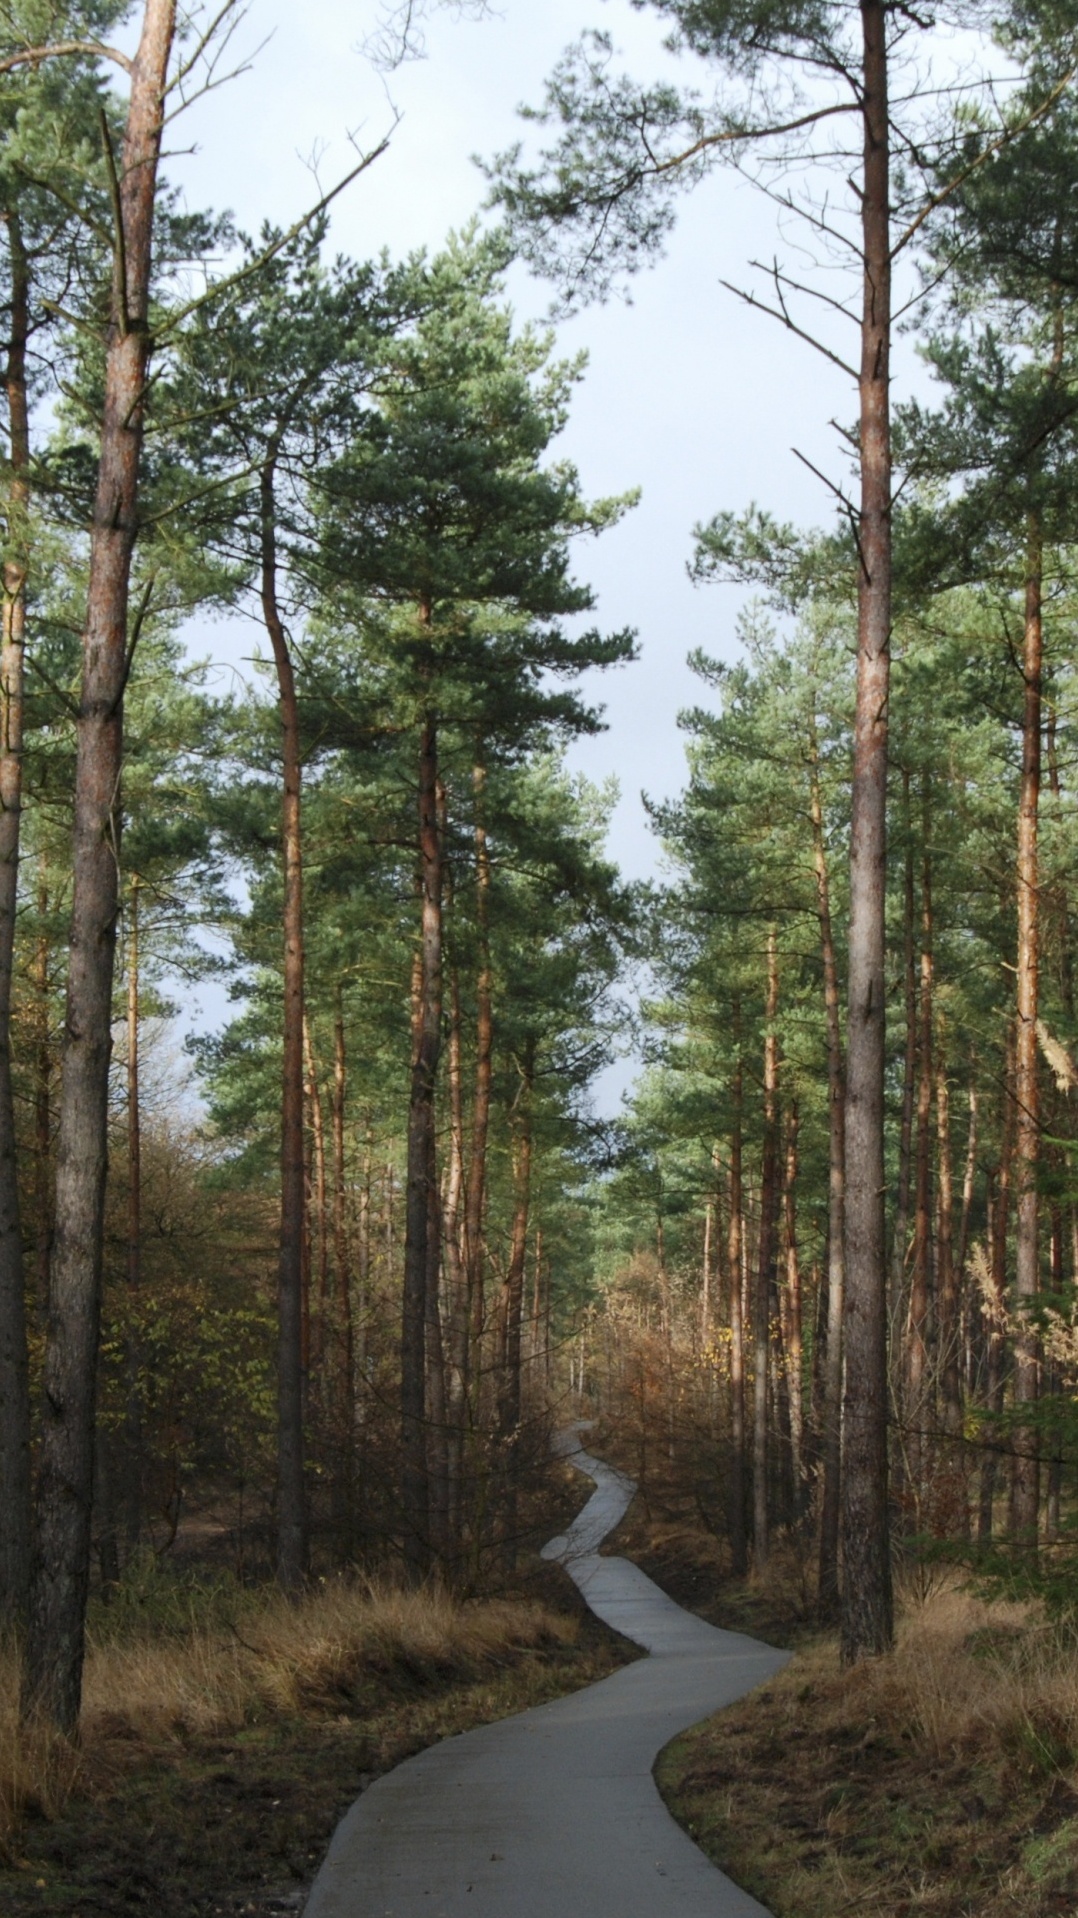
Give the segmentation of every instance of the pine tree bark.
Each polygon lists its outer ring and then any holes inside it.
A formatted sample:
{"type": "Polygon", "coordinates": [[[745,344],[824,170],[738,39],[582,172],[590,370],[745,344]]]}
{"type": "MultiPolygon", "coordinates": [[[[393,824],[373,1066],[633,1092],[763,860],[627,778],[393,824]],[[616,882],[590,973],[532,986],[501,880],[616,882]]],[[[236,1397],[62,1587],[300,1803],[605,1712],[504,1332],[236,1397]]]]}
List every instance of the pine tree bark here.
{"type": "Polygon", "coordinates": [[[838,1566],[841,1487],[841,1454],[845,1261],[845,1088],[839,988],[830,899],[830,882],[825,843],[816,723],[812,729],[810,771],[810,808],[823,974],[827,1046],[828,1101],[828,1270],[826,1356],[824,1385],[823,1464],[818,1586],[818,1603],[822,1616],[829,1617],[837,1611],[839,1589],[838,1566]]]}
{"type": "Polygon", "coordinates": [[[517,1483],[519,1474],[518,1457],[522,1408],[522,1329],[526,1254],[530,1212],[533,1138],[532,1105],[536,1052],[534,1039],[528,1038],[520,1062],[521,1084],[517,1107],[513,1161],[514,1185],[514,1210],[509,1259],[504,1289],[499,1405],[499,1426],[503,1452],[506,1489],[503,1534],[507,1564],[515,1563],[518,1523],[517,1483]]]}
{"type": "Polygon", "coordinates": [[[321,1360],[325,1353],[330,1284],[328,1173],[324,1113],[309,1020],[305,1012],[303,1022],[303,1040],[313,1147],[312,1188],[318,1252],[318,1334],[315,1346],[316,1357],[321,1360]]]}
{"type": "Polygon", "coordinates": [[[51,1171],[53,1114],[52,1107],[53,1051],[50,1028],[50,940],[47,919],[50,903],[47,884],[41,879],[38,889],[37,907],[41,923],[33,966],[33,982],[36,1000],[36,1024],[34,1054],[34,1198],[37,1223],[36,1264],[36,1299],[39,1311],[47,1321],[48,1316],[53,1232],[53,1197],[51,1171]]]}
{"type": "Polygon", "coordinates": [[[297,1592],[305,1578],[308,1559],[308,1520],[304,1460],[305,1322],[304,1251],[307,1217],[304,1153],[304,940],[301,800],[302,776],[298,704],[290,649],[278,601],[277,521],[275,491],[278,444],[272,439],[260,475],[261,543],[261,599],[264,624],[271,643],[277,677],[282,749],[281,851],[283,884],[283,982],[280,1227],[278,1261],[278,1415],[276,1578],[285,1592],[297,1592]]]}
{"type": "Polygon", "coordinates": [[[860,469],[858,653],[852,789],[846,1145],[846,1255],[843,1507],[842,1657],[847,1664],[888,1650],[894,1637],[888,1508],[886,1294],[884,1227],[885,907],[888,697],[891,620],[891,465],[889,379],[891,282],[888,78],[885,0],[862,0],[864,160],[861,203],[864,283],[860,385],[860,469]]]}
{"type": "Polygon", "coordinates": [[[917,1077],[917,1001],[915,915],[915,866],[910,788],[911,778],[908,767],[902,767],[903,811],[905,838],[903,904],[904,1051],[897,1196],[892,1240],[889,1307],[894,1334],[897,1340],[904,1290],[911,1189],[913,1123],[917,1077]]]}
{"type": "Polygon", "coordinates": [[[142,1431],[140,1374],[142,1356],[135,1330],[142,1283],[142,1189],[140,1055],[141,1036],[139,878],[133,874],[129,890],[127,958],[127,1115],[128,1125],[127,1284],[131,1327],[128,1333],[126,1360],[128,1377],[125,1424],[124,1493],[126,1546],[130,1553],[138,1547],[142,1526],[142,1431]]]}
{"type": "Polygon", "coordinates": [[[24,1707],[70,1733],[79,1716],[90,1555],[94,1421],[99,1325],[112,995],[117,913],[117,812],[122,753],[122,708],[127,665],[129,580],[135,540],[145,386],[150,347],[148,316],[155,197],[167,70],[175,28],[175,0],[145,0],[139,44],[132,69],[117,202],[122,241],[116,248],[111,322],[106,355],[99,466],[93,518],[75,773],[73,895],[56,1185],[56,1219],[31,1591],[24,1707]]]}
{"type": "Polygon", "coordinates": [[[1013,1540],[1036,1551],[1039,1497],[1039,1473],[1036,1431],[1021,1421],[1022,1408],[1036,1404],[1039,1391],[1038,1342],[1030,1311],[1039,1289],[1037,1172],[1040,1133],[1037,1034],[1040,946],[1039,911],[1039,812],[1041,773],[1043,642],[1041,533],[1034,515],[1029,527],[1023,657],[1024,702],[1022,763],[1017,844],[1017,1002],[1015,1072],[1016,1311],[1017,1325],[1014,1340],[1014,1397],[1016,1412],[1010,1495],[1009,1530],[1013,1540]]]}
{"type": "Polygon", "coordinates": [[[940,1020],[937,1052],[936,1108],[937,1114],[938,1212],[936,1279],[940,1391],[943,1429],[953,1439],[961,1432],[962,1418],[958,1276],[955,1263],[953,1241],[953,1178],[950,1127],[950,1091],[944,1047],[945,1027],[940,1020]]]}
{"type": "Polygon", "coordinates": [[[471,1313],[467,1270],[461,1247],[461,1212],[464,1183],[464,1135],[462,1057],[462,1020],[458,974],[454,966],[450,973],[449,1013],[447,1045],[447,1081],[450,1109],[450,1150],[443,1213],[443,1230],[449,1318],[448,1339],[447,1418],[448,1523],[451,1552],[458,1554],[463,1541],[464,1453],[471,1371],[471,1313]]]}
{"type": "Polygon", "coordinates": [[[796,1189],[799,1169],[798,1154],[799,1113],[795,1102],[788,1112],[784,1194],[785,1251],[786,1276],[783,1321],[790,1432],[790,1459],[793,1494],[793,1516],[795,1521],[801,1517],[804,1490],[802,1365],[803,1361],[802,1286],[797,1237],[796,1189]]]}
{"type": "Polygon", "coordinates": [[[10,476],[7,501],[9,555],[3,566],[2,632],[0,636],[0,1487],[0,1628],[25,1625],[30,1575],[30,1413],[26,1316],[11,1053],[11,1016],[22,794],[23,683],[25,640],[30,451],[27,358],[29,327],[29,271],[18,213],[13,207],[5,213],[10,267],[10,293],[6,376],[10,476]]]}
{"type": "Polygon", "coordinates": [[[775,1232],[778,1198],[778,1039],[776,1025],[778,1006],[778,973],[776,932],[773,925],[768,931],[763,1084],[764,1102],[758,1257],[753,1302],[754,1391],[753,1410],[753,1554],[757,1572],[766,1566],[769,1554],[768,1467],[768,1396],[770,1353],[770,1309],[775,1263],[775,1232]]]}
{"type": "Polygon", "coordinates": [[[742,1291],[743,1242],[743,1066],[740,1052],[741,1030],[740,1003],[734,1002],[733,1027],[737,1050],[731,1086],[731,1112],[729,1182],[730,1206],[728,1242],[730,1345],[730,1403],[731,1411],[730,1516],[731,1570],[734,1577],[744,1577],[748,1569],[746,1522],[746,1459],[743,1296],[742,1291]]]}
{"type": "MultiPolygon", "coordinates": [[[[441,1040],[442,978],[442,869],[438,811],[438,745],[435,718],[428,713],[421,724],[418,757],[418,837],[421,914],[407,1143],[407,1187],[401,1353],[402,1513],[405,1563],[412,1577],[421,1577],[429,1562],[429,1494],[425,1424],[427,1291],[429,1282],[431,1209],[430,1184],[434,1174],[434,1101],[441,1040]]],[[[429,608],[421,609],[421,623],[429,625],[429,608]]]]}
{"type": "Polygon", "coordinates": [[[470,1155],[465,1205],[464,1254],[475,1337],[481,1337],[484,1323],[484,1270],[483,1223],[486,1182],[486,1162],[493,1079],[493,1022],[492,975],[489,935],[490,858],[485,819],[486,770],[478,759],[472,773],[475,812],[474,837],[476,868],[476,926],[478,953],[476,984],[476,1055],[470,1155]]]}
{"type": "Polygon", "coordinates": [[[979,1485],[978,1538],[982,1543],[990,1541],[993,1534],[995,1494],[998,1472],[1000,1437],[996,1423],[1003,1408],[1004,1378],[1004,1327],[1007,1315],[1007,1244],[1015,1129],[1015,1104],[1013,1093],[1015,1044],[1013,1033],[1008,1042],[1004,1073],[1003,1126],[999,1164],[994,1193],[989,1195],[988,1265],[989,1297],[984,1309],[986,1324],[986,1407],[990,1420],[988,1440],[982,1459],[979,1485]]]}
{"type": "MultiPolygon", "coordinates": [[[[957,1285],[961,1288],[965,1277],[976,1180],[978,1137],[978,1091],[972,1076],[968,1091],[968,1109],[969,1113],[966,1156],[964,1169],[959,1233],[955,1261],[957,1285]]],[[[974,1066],[971,1060],[971,1075],[974,1066]]]]}
{"type": "Polygon", "coordinates": [[[931,818],[927,784],[923,793],[923,820],[920,982],[918,1036],[918,1061],[914,1241],[906,1347],[906,1398],[905,1419],[911,1486],[918,1502],[924,1493],[926,1401],[928,1357],[929,1267],[931,1228],[931,1128],[933,1077],[934,973],[934,927],[930,841],[931,818]]]}

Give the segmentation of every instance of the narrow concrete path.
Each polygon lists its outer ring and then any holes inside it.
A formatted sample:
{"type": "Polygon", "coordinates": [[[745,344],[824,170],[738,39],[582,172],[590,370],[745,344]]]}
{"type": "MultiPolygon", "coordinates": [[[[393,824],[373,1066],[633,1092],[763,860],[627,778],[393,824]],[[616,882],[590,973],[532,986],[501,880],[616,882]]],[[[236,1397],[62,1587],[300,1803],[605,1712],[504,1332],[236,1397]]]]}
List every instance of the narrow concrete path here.
{"type": "Polygon", "coordinates": [[[565,1536],[551,1541],[543,1555],[561,1562],[597,1615],[652,1654],[581,1692],[437,1744],[375,1782],[342,1820],[306,1906],[306,1918],[768,1918],[761,1906],[714,1868],[666,1812],[650,1774],[657,1754],[673,1736],[764,1682],[784,1665],[787,1656],[750,1638],[711,1627],[676,1605],[628,1560],[598,1556],[598,1545],[625,1513],[636,1489],[631,1480],[581,1451],[575,1433],[564,1436],[563,1448],[597,1488],[565,1536]]]}

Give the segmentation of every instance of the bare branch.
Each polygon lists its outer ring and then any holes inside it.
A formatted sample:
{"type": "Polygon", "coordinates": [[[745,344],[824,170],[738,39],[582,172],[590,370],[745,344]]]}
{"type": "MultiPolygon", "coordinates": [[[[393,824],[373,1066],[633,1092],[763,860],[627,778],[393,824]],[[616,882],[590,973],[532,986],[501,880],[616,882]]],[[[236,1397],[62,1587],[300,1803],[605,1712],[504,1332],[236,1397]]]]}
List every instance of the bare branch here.
{"type": "Polygon", "coordinates": [[[749,306],[774,318],[795,335],[814,347],[820,354],[841,370],[856,384],[859,376],[856,370],[835,353],[793,321],[780,297],[780,307],[776,310],[751,293],[724,280],[719,283],[749,306]]]}
{"type": "Polygon", "coordinates": [[[841,301],[828,294],[805,283],[798,282],[782,271],[776,259],[769,267],[756,260],[750,260],[750,266],[766,275],[773,280],[777,288],[784,287],[814,299],[828,306],[859,328],[861,322],[859,316],[850,312],[848,307],[841,301]]]}
{"type": "Polygon", "coordinates": [[[681,168],[704,153],[722,146],[750,140],[774,138],[815,125],[828,118],[858,110],[857,101],[836,103],[810,112],[791,121],[763,127],[726,128],[711,134],[706,134],[680,153],[662,161],[654,161],[649,170],[656,178],[681,168]]]}
{"type": "Polygon", "coordinates": [[[1050,113],[1064,95],[1078,71],[1078,64],[1071,66],[1047,96],[1014,126],[1009,126],[939,192],[931,196],[892,247],[891,258],[895,258],[915,236],[927,219],[970,179],[980,168],[1050,113]]]}
{"type": "Polygon", "coordinates": [[[796,448],[790,448],[794,455],[838,500],[848,519],[856,545],[863,575],[866,580],[871,581],[861,542],[859,527],[860,515],[857,509],[840,488],[796,448]]]}
{"type": "Polygon", "coordinates": [[[399,119],[398,114],[393,126],[375,149],[361,156],[359,164],[330,189],[284,233],[258,255],[221,281],[215,282],[200,295],[173,313],[155,335],[156,342],[165,338],[194,313],[220,296],[238,286],[257,273],[291,243],[306,227],[310,226],[335,199],[386,152],[399,119]]]}
{"type": "Polygon", "coordinates": [[[179,88],[202,58],[228,16],[233,15],[223,40],[215,55],[213,67],[219,62],[233,35],[250,9],[246,0],[225,0],[205,29],[199,36],[193,51],[176,69],[165,89],[166,95],[179,88]]]}
{"type": "Polygon", "coordinates": [[[39,66],[50,58],[65,57],[91,56],[114,62],[130,75],[133,70],[133,61],[117,49],[96,41],[72,40],[23,49],[0,58],[0,74],[10,72],[22,66],[39,66]]]}

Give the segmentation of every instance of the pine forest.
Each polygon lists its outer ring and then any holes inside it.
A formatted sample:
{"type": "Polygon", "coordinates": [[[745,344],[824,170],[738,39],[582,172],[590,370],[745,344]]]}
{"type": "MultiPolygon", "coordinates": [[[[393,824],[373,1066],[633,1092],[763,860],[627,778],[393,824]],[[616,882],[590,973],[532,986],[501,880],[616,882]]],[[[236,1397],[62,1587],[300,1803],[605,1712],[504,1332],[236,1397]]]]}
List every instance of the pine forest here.
{"type": "MultiPolygon", "coordinates": [[[[580,14],[578,39],[532,82],[517,141],[499,152],[475,129],[474,216],[432,247],[350,258],[336,237],[343,207],[377,200],[396,163],[399,115],[363,125],[338,168],[312,162],[301,218],[264,205],[255,231],[182,186],[185,114],[227,84],[199,121],[211,146],[241,96],[257,114],[264,4],[123,0],[5,0],[0,7],[3,622],[0,659],[0,1908],[71,1915],[299,1910],[340,1812],[370,1780],[438,1739],[603,1679],[635,1653],[589,1615],[543,1547],[584,1502],[557,1436],[578,1421],[637,1495],[615,1544],[692,1613],[794,1650],[788,1673],[666,1751],[656,1776],[674,1818],[777,1918],[854,1910],[998,1918],[1074,1911],[1078,1893],[1078,10],[1073,0],[645,0],[580,14]],[[821,359],[845,396],[805,521],[738,492],[736,446],[702,449],[714,482],[674,553],[709,621],[668,785],[628,754],[619,781],[587,770],[613,683],[632,693],[642,638],[605,617],[593,565],[639,510],[640,480],[604,418],[617,491],[594,499],[564,445],[592,377],[568,324],[661,282],[679,215],[733,174],[785,251],[750,261],[717,219],[708,227],[716,350],[692,377],[723,396],[722,311],[738,309],[757,331],[761,390],[780,361],[811,395],[821,359]],[[621,872],[610,843],[619,796],[644,784],[651,878],[621,872]],[[621,50],[639,14],[662,32],[652,75],[621,50]]],[[[497,8],[374,1],[350,11],[339,52],[385,84],[465,32],[494,59],[497,8]]],[[[680,663],[689,649],[674,617],[653,643],[680,663]]],[[[664,365],[637,369],[662,402],[664,365]]],[[[770,462],[794,460],[780,421],[770,462]]]]}

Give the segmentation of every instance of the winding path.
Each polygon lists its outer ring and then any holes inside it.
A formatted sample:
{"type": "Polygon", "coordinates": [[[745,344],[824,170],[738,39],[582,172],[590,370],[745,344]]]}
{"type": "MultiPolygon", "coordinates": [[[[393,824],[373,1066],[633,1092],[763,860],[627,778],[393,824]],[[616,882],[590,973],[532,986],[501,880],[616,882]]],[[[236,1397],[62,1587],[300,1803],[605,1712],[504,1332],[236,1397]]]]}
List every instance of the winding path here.
{"type": "Polygon", "coordinates": [[[562,1562],[594,1613],[652,1655],[575,1694],[441,1742],[376,1781],[341,1821],[306,1907],[306,1918],[768,1918],[763,1908],[715,1869],[666,1812],[651,1776],[655,1756],[673,1736],[764,1682],[786,1662],[786,1655],[745,1636],[713,1628],[680,1608],[627,1559],[599,1557],[598,1546],[625,1514],[636,1488],[631,1480],[580,1450],[576,1431],[563,1435],[562,1448],[597,1488],[566,1534],[548,1543],[543,1556],[562,1562]]]}

